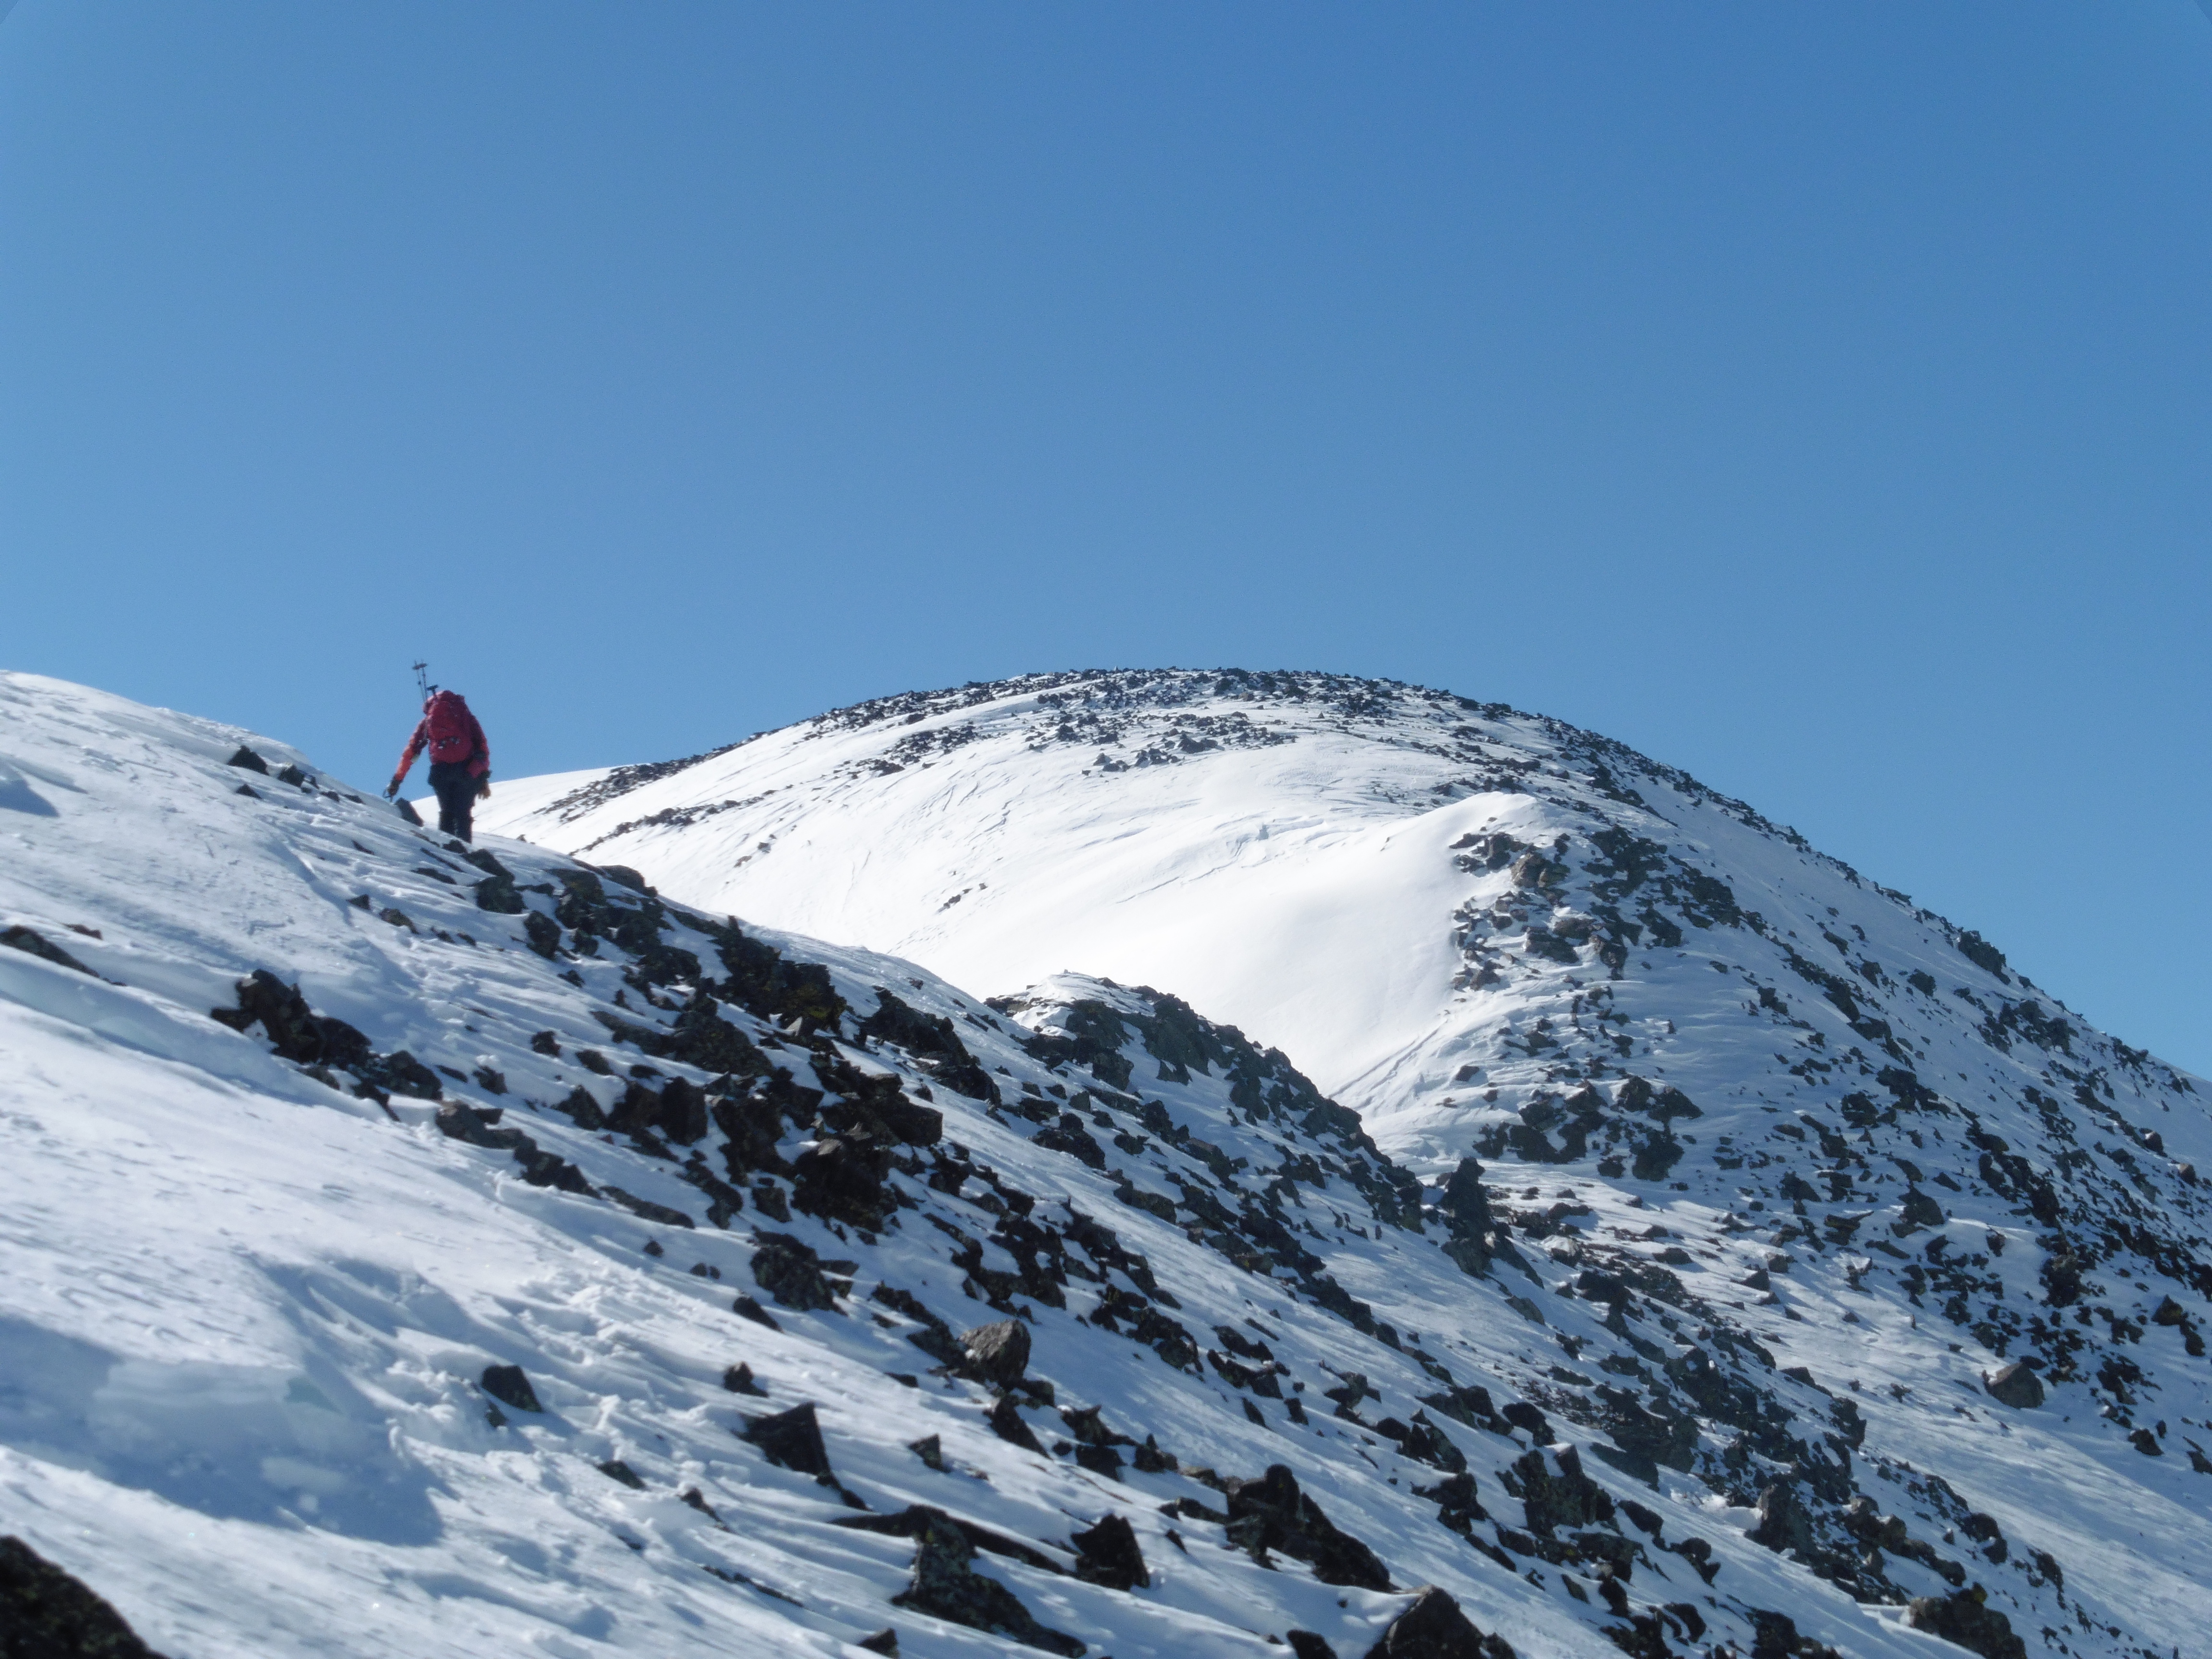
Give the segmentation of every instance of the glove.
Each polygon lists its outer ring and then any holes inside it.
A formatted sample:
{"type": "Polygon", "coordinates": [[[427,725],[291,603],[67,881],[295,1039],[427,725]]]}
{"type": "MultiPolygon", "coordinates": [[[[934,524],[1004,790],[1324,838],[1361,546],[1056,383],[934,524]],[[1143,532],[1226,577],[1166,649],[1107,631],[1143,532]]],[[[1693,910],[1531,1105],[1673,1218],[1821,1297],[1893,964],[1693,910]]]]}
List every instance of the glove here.
{"type": "Polygon", "coordinates": [[[481,800],[490,799],[492,793],[490,780],[488,775],[480,779],[475,798],[481,800]]]}
{"type": "Polygon", "coordinates": [[[396,797],[402,785],[403,780],[400,776],[395,775],[387,785],[384,793],[386,799],[390,799],[396,797]]]}

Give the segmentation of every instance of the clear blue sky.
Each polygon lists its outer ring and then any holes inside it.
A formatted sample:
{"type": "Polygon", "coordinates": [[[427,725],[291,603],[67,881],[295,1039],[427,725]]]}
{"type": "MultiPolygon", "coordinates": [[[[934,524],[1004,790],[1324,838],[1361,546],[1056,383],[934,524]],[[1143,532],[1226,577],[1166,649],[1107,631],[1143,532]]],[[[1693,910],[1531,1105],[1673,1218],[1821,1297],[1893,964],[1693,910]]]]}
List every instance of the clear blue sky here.
{"type": "Polygon", "coordinates": [[[471,696],[507,775],[684,754],[870,695],[1053,667],[1161,664],[1321,666],[1423,682],[1563,716],[1680,764],[2000,944],[2034,978],[2123,1037],[2212,1073],[2206,629],[2212,614],[2212,22],[2188,0],[1963,4],[494,4],[21,1],[0,32],[0,660],[279,732],[364,786],[384,779],[411,719],[410,659],[471,696]]]}

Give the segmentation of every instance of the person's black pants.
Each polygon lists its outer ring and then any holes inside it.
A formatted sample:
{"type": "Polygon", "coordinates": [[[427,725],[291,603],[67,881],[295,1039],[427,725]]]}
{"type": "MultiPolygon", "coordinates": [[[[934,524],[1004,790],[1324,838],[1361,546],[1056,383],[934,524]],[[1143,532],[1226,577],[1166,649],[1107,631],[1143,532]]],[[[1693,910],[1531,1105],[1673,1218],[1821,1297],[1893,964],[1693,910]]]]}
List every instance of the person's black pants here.
{"type": "Polygon", "coordinates": [[[472,843],[472,811],[479,781],[471,774],[466,763],[432,763],[428,778],[440,804],[439,830],[472,843]]]}

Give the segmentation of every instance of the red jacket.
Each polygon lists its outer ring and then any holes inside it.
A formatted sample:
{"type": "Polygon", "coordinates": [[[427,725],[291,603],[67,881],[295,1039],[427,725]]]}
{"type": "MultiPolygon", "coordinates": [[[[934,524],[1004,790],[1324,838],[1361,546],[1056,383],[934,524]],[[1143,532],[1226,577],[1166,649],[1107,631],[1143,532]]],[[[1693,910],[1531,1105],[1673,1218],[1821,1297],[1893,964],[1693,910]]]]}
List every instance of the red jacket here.
{"type": "MultiPolygon", "coordinates": [[[[467,764],[470,775],[482,779],[490,770],[489,745],[480,724],[464,702],[463,706],[473,745],[467,764]]],[[[396,778],[404,778],[430,741],[429,723],[427,714],[412,733],[394,775],[396,778]]]]}

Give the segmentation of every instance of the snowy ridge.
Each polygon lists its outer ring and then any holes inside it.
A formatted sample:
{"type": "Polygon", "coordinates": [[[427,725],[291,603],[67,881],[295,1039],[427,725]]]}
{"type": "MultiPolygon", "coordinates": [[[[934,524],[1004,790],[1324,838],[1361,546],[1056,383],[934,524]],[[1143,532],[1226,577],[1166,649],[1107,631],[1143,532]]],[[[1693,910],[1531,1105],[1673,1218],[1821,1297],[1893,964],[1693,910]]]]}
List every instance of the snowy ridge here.
{"type": "MultiPolygon", "coordinates": [[[[489,837],[471,858],[262,738],[27,675],[0,678],[0,1524],[107,1595],[172,1659],[337,1652],[1418,1655],[2201,1652],[2209,1525],[2187,1445],[2205,1411],[2197,1189],[2177,1170],[2202,1133],[2188,1080],[2115,1052],[1993,969],[1966,982],[2009,1050],[1998,1061],[2081,1070],[2089,1099],[1937,1094],[1929,1056],[1994,1041],[1875,982],[1849,1018],[1886,1021],[1931,1099],[1874,1079],[1905,1062],[1855,1026],[1847,1042],[1840,1000],[1723,1014],[1825,1062],[1802,1085],[1861,1094],[1863,1125],[1837,1103],[1813,1119],[1764,1109],[1764,1071],[1724,1082],[1689,1070],[1696,1048],[1656,1029],[1623,1054],[1600,1014],[1651,973],[1654,998],[1723,982],[1705,959],[1607,968],[1632,904],[1764,962],[1788,924],[1731,922],[1686,872],[1625,880],[1583,853],[1524,848],[1494,872],[1500,830],[1455,822],[1439,852],[1454,882],[1520,930],[1454,926],[1445,1006],[1557,1012],[1534,1052],[1480,1061],[1476,1084],[1365,1121],[1328,1099],[1293,1060],[1161,991],[1045,973],[988,1004],[911,963],[686,908],[629,872],[489,837]],[[1977,1371],[2001,1363],[1975,1332],[2045,1358],[2040,1407],[1997,1403],[1977,1371]]],[[[1587,775],[1435,810],[1568,814],[1587,775]]],[[[1315,737],[1256,736],[1183,753],[1282,757],[1315,737]]],[[[768,739],[607,795],[593,811],[741,758],[768,739]]],[[[807,727],[828,748],[910,711],[807,727]]],[[[1188,705],[1141,705],[1127,735],[1188,705]]],[[[1348,693],[1323,718],[1360,737],[1348,693]]]]}

